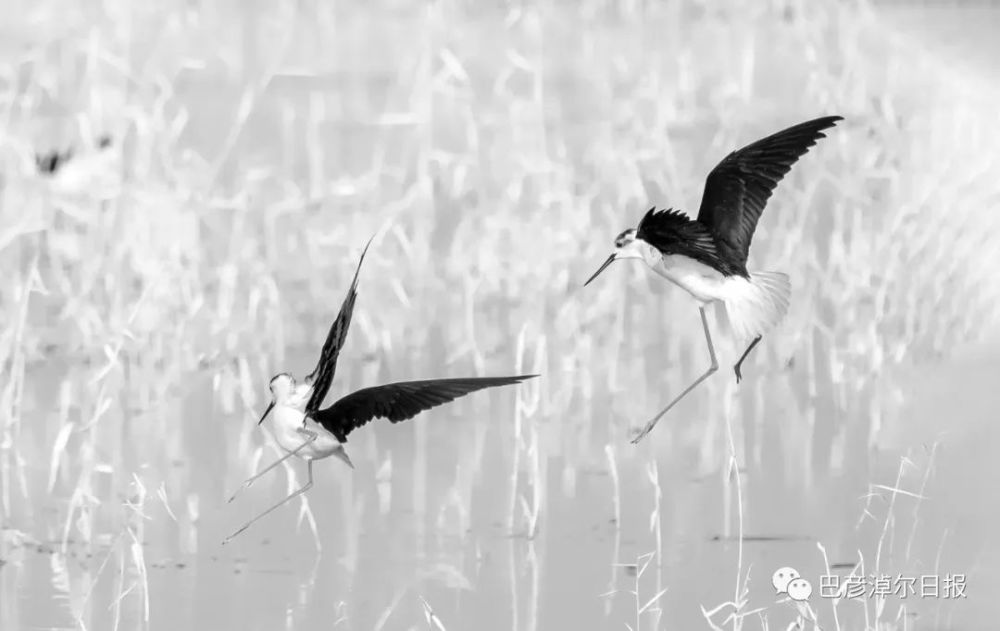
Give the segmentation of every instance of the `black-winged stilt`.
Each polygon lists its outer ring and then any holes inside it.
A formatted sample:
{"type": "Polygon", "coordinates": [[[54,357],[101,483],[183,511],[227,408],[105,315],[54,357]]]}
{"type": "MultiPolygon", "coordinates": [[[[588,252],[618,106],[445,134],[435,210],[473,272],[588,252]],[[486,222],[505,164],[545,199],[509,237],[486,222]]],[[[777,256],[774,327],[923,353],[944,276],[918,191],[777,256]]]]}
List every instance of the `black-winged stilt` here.
{"type": "Polygon", "coordinates": [[[354,468],[344,448],[348,434],[376,418],[386,418],[395,423],[410,419],[419,413],[481,389],[515,384],[538,375],[498,377],[441,379],[401,382],[361,389],[345,396],[324,409],[320,408],[333,380],[338,357],[347,335],[357,294],[358,275],[369,243],[362,254],[350,288],[323,346],[317,366],[300,385],[288,372],[275,375],[269,383],[272,400],[261,417],[259,425],[270,415],[272,420],[266,426],[287,454],[247,480],[229,500],[231,502],[242,490],[292,456],[298,456],[307,462],[307,481],[303,486],[270,508],[250,520],[222,542],[227,543],[255,522],[306,491],[313,485],[312,466],[313,461],[335,456],[354,468]]]}
{"type": "Polygon", "coordinates": [[[657,273],[681,287],[698,301],[711,362],[708,370],[656,415],[631,442],[636,443],[650,431],[664,414],[693,389],[717,370],[718,366],[705,309],[710,303],[721,303],[734,337],[750,343],[734,366],[737,382],[741,379],[741,364],[766,332],[778,323],[788,310],[791,285],[787,275],[780,272],[749,272],[746,265],[749,248],[757,223],[772,192],[798,159],[824,135],[822,131],[835,125],[843,117],[829,116],[801,123],[762,139],[728,155],[708,175],[698,215],[695,220],[678,211],[649,209],[636,228],[625,230],[615,240],[615,250],[584,285],[588,284],[613,262],[620,259],[641,259],[657,273]]]}

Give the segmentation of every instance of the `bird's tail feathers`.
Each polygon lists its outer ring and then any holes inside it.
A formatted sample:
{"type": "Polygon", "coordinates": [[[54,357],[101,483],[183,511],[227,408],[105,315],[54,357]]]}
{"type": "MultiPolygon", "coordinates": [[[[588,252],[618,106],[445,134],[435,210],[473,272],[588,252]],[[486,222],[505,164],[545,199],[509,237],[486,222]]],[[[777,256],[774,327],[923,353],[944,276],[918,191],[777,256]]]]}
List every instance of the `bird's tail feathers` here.
{"type": "Polygon", "coordinates": [[[741,278],[733,286],[729,296],[724,300],[725,306],[723,313],[733,336],[737,341],[746,342],[757,336],[762,335],[778,324],[787,313],[790,301],[791,287],[788,275],[780,272],[765,272],[751,272],[749,280],[741,278]]]}
{"type": "Polygon", "coordinates": [[[333,455],[340,459],[347,464],[350,468],[354,469],[355,467],[353,463],[347,453],[342,444],[333,452],[333,455]]]}

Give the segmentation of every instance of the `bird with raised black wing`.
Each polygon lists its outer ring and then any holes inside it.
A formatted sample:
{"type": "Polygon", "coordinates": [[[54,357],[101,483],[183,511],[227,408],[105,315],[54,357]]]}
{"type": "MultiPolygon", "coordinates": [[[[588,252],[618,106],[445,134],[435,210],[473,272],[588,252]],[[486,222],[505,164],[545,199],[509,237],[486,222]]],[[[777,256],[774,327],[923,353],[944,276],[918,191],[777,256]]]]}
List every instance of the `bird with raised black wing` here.
{"type": "Polygon", "coordinates": [[[400,382],[361,389],[345,396],[324,409],[320,409],[333,380],[338,358],[347,336],[357,295],[358,276],[371,239],[361,256],[350,288],[330,329],[315,369],[300,384],[288,372],[275,375],[269,382],[272,399],[260,419],[258,426],[270,417],[270,421],[265,425],[286,454],[244,482],[240,489],[229,498],[230,503],[245,488],[292,456],[305,460],[307,465],[307,481],[303,486],[270,508],[250,520],[222,542],[227,543],[255,522],[311,488],[313,481],[312,462],[334,455],[353,469],[353,465],[344,447],[350,432],[377,418],[385,418],[394,423],[410,419],[422,412],[476,391],[492,387],[516,384],[538,375],[496,377],[440,379],[400,382]]]}
{"type": "Polygon", "coordinates": [[[641,259],[657,273],[684,289],[698,302],[711,363],[709,369],[648,422],[632,442],[640,441],[674,405],[717,370],[718,366],[706,313],[708,304],[720,302],[734,338],[749,344],[733,368],[738,382],[742,377],[740,366],[762,337],[782,319],[788,310],[791,291],[788,275],[780,272],[748,270],[746,263],[753,234],[766,204],[778,184],[800,157],[826,135],[822,132],[844,119],[839,116],[828,116],[801,123],[757,141],[728,155],[708,175],[697,219],[671,209],[657,211],[652,207],[642,218],[637,228],[623,231],[615,240],[615,250],[584,285],[588,284],[614,261],[624,259],[641,259]]]}

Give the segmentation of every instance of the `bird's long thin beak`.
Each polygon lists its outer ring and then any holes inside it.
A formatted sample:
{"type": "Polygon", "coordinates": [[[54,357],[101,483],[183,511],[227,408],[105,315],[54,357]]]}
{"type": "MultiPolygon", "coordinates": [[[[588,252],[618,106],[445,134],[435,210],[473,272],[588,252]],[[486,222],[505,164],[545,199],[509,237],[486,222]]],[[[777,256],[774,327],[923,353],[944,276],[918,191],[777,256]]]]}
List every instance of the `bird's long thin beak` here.
{"type": "Polygon", "coordinates": [[[273,408],[275,404],[274,400],[272,400],[267,407],[260,419],[258,425],[262,423],[273,408]]]}
{"type": "Polygon", "coordinates": [[[609,257],[601,266],[584,284],[584,286],[588,285],[592,281],[612,263],[615,261],[617,256],[616,253],[612,253],[609,257]]]}

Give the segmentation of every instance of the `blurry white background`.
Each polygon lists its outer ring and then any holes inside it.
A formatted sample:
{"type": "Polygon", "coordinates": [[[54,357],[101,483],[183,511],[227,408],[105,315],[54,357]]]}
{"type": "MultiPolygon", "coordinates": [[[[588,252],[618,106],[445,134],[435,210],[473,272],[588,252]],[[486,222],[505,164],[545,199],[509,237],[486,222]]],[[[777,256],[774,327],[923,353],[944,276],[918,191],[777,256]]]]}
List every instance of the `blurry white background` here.
{"type": "Polygon", "coordinates": [[[793,566],[817,587],[823,574],[882,576],[964,575],[967,598],[810,598],[822,629],[993,629],[990,597],[999,587],[996,411],[999,199],[996,43],[1000,9],[986,3],[750,2],[349,2],[177,1],[146,4],[107,2],[0,2],[0,291],[0,628],[171,629],[786,629],[798,612],[775,596],[769,577],[778,567],[793,566]],[[759,225],[750,265],[792,275],[793,311],[747,362],[738,388],[724,356],[721,370],[635,447],[631,433],[707,366],[697,312],[685,296],[638,265],[620,264],[584,291],[580,285],[610,251],[614,237],[653,205],[696,211],[706,174],[727,152],[789,125],[829,113],[846,118],[784,178],[759,225]],[[330,397],[377,381],[465,374],[543,373],[531,386],[473,396],[400,425],[377,424],[351,437],[354,472],[331,460],[317,464],[314,489],[222,549],[223,535],[300,483],[305,467],[293,463],[227,506],[228,493],[278,451],[253,422],[267,402],[266,378],[280,370],[307,373],[346,290],[361,246],[382,229],[365,263],[354,323],[330,397]]]}

